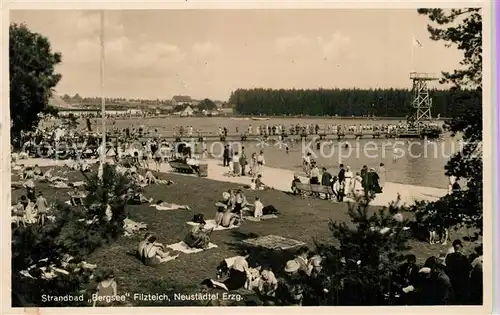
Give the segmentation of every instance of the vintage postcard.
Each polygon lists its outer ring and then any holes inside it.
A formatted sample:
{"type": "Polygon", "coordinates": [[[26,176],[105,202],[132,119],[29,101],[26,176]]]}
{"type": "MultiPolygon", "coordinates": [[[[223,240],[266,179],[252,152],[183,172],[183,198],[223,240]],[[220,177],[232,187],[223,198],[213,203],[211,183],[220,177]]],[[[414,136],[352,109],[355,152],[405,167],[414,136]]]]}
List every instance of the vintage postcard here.
{"type": "Polygon", "coordinates": [[[3,302],[5,314],[36,312],[94,313],[183,312],[182,306],[197,307],[188,312],[233,312],[227,307],[240,306],[241,312],[308,312],[370,312],[420,313],[433,305],[432,312],[484,314],[492,312],[493,107],[491,91],[491,3],[476,1],[455,3],[371,3],[240,3],[105,4],[7,3],[3,16],[4,105],[2,109],[2,189],[4,201],[3,236],[3,302]]]}

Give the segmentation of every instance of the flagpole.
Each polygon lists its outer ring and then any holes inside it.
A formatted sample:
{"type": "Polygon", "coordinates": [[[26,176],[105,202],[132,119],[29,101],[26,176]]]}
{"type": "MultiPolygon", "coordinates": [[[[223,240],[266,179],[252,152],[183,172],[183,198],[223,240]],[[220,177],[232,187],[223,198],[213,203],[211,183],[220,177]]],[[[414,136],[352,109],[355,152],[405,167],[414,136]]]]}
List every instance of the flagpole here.
{"type": "Polygon", "coordinates": [[[100,70],[101,92],[101,107],[102,133],[101,148],[100,157],[99,174],[99,178],[102,179],[106,153],[106,124],[105,101],[104,76],[105,64],[104,28],[104,10],[100,10],[100,50],[101,56],[100,54],[101,64],[100,70]]]}
{"type": "Polygon", "coordinates": [[[411,72],[415,72],[416,71],[415,68],[415,36],[413,36],[411,46],[411,55],[412,61],[411,59],[412,65],[411,72]]]}

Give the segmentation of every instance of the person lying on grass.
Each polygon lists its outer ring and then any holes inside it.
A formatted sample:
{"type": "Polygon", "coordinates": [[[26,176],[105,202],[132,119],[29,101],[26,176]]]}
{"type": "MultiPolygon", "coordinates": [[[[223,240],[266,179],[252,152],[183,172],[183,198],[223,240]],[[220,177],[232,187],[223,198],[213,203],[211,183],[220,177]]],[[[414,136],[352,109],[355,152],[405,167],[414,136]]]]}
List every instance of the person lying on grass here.
{"type": "Polygon", "coordinates": [[[147,203],[151,203],[153,202],[153,198],[146,198],[143,194],[139,192],[135,192],[131,189],[130,188],[127,192],[126,196],[128,199],[128,203],[137,205],[147,203]]]}
{"type": "Polygon", "coordinates": [[[146,241],[141,242],[140,247],[140,252],[139,252],[141,260],[145,265],[150,266],[156,266],[163,263],[176,259],[179,255],[171,256],[169,252],[163,252],[164,247],[161,243],[155,243],[157,238],[153,235],[149,235],[146,241]]]}
{"type": "Polygon", "coordinates": [[[214,228],[206,230],[205,228],[206,222],[202,220],[197,227],[196,225],[185,237],[184,241],[188,247],[195,248],[204,249],[208,249],[209,246],[211,233],[213,232],[214,228]]]}
{"type": "Polygon", "coordinates": [[[187,205],[181,205],[170,203],[160,200],[159,199],[156,203],[156,207],[161,207],[163,211],[164,210],[174,210],[178,209],[185,210],[191,210],[191,208],[187,205]]]}
{"type": "Polygon", "coordinates": [[[174,182],[170,180],[163,180],[156,178],[150,170],[148,170],[145,175],[145,183],[149,185],[152,184],[165,184],[169,185],[174,184],[174,182]]]}
{"type": "Polygon", "coordinates": [[[65,181],[66,179],[61,177],[55,176],[52,175],[52,169],[50,169],[42,176],[41,180],[42,182],[53,183],[57,181],[65,181]]]}

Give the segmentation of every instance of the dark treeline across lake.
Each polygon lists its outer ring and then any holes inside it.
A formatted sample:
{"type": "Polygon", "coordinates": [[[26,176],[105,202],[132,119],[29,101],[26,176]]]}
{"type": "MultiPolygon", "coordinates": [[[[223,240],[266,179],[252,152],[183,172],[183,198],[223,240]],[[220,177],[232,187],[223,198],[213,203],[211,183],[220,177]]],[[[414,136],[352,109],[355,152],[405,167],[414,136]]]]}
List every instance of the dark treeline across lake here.
{"type": "MultiPolygon", "coordinates": [[[[229,103],[234,104],[237,113],[243,115],[299,115],[314,116],[337,115],[346,117],[351,116],[406,117],[414,112],[411,105],[413,97],[413,92],[406,89],[371,89],[367,90],[355,89],[329,89],[307,90],[239,89],[231,93],[229,103]]],[[[464,112],[470,102],[465,101],[473,94],[469,91],[455,91],[434,89],[429,91],[433,102],[432,111],[433,116],[452,117],[464,112]]]]}

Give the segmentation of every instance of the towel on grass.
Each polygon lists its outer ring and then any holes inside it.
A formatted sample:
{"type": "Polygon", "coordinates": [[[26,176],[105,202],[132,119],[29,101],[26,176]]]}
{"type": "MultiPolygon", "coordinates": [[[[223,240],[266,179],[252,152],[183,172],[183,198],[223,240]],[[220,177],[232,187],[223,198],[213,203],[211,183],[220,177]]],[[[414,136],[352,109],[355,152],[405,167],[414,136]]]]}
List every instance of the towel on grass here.
{"type": "Polygon", "coordinates": [[[147,224],[146,224],[142,222],[136,222],[128,218],[125,218],[123,222],[124,226],[122,227],[124,228],[126,233],[131,234],[138,231],[147,229],[147,224]]]}
{"type": "Polygon", "coordinates": [[[171,204],[169,207],[154,204],[150,205],[150,206],[155,208],[160,211],[178,210],[190,210],[189,206],[171,204]]]}
{"type": "Polygon", "coordinates": [[[49,185],[52,187],[57,188],[69,188],[71,187],[67,184],[63,182],[58,182],[54,184],[49,185]]]}
{"type": "Polygon", "coordinates": [[[261,219],[251,216],[244,216],[244,219],[247,220],[256,222],[264,220],[274,219],[278,218],[278,216],[273,214],[266,214],[268,215],[263,215],[259,218],[261,219]]]}
{"type": "Polygon", "coordinates": [[[73,187],[79,187],[85,185],[84,181],[77,181],[73,183],[73,187]]]}
{"type": "MultiPolygon", "coordinates": [[[[205,223],[206,221],[205,229],[209,229],[214,228],[214,231],[225,230],[227,230],[237,228],[239,227],[239,225],[235,225],[230,227],[224,227],[220,225],[216,227],[215,220],[206,220],[205,223]]],[[[198,226],[199,223],[195,223],[195,222],[190,221],[186,223],[191,226],[198,226]]]]}
{"type": "MultiPolygon", "coordinates": [[[[202,249],[195,248],[191,248],[183,241],[173,244],[169,245],[167,245],[167,247],[173,250],[181,252],[187,254],[202,252],[204,250],[202,249]]],[[[208,249],[217,248],[218,246],[212,243],[209,243],[208,249]]]]}

